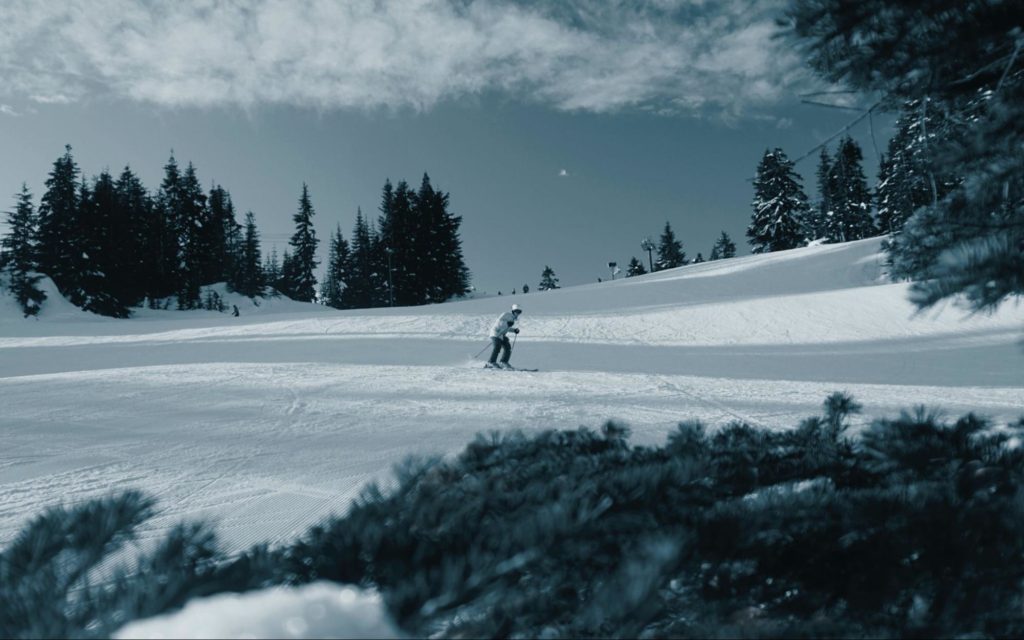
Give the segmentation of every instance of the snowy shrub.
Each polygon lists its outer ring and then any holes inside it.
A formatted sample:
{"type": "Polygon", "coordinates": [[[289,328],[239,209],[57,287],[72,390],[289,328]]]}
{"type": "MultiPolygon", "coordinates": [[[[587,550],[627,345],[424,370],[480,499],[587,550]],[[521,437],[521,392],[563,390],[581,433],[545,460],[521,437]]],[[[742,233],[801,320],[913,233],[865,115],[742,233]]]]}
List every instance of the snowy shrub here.
{"type": "Polygon", "coordinates": [[[131,623],[118,631],[114,638],[379,638],[400,638],[400,634],[390,621],[378,595],[353,588],[324,583],[317,583],[296,588],[271,588],[242,595],[224,594],[193,600],[178,612],[131,623]]]}
{"type": "MultiPolygon", "coordinates": [[[[136,493],[68,509],[52,509],[33,521],[0,557],[0,636],[105,636],[130,621],[180,609],[190,597],[324,581],[375,588],[396,625],[408,635],[440,637],[779,637],[886,637],[1021,636],[1024,632],[1024,492],[1024,420],[999,431],[972,414],[951,423],[922,409],[875,422],[860,436],[847,436],[847,419],[861,408],[846,394],[828,397],[822,414],[781,433],[735,423],[714,431],[697,422],[682,422],[662,447],[630,446],[626,427],[611,422],[602,429],[480,435],[455,458],[408,460],[390,489],[370,485],[347,514],[315,526],[291,545],[273,550],[258,547],[231,560],[220,554],[208,528],[184,524],[127,568],[99,585],[88,576],[152,511],[152,503],[136,493]]],[[[233,597],[232,607],[251,600],[233,597]]]]}

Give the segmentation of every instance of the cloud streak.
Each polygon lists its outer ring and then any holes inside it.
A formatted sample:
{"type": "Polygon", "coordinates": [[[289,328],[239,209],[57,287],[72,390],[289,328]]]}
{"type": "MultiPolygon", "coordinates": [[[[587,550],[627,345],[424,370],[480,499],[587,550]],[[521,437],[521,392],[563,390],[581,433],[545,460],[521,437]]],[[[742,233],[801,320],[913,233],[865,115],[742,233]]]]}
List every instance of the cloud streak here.
{"type": "Polygon", "coordinates": [[[111,96],[170,107],[290,105],[320,109],[430,109],[438,103],[491,93],[559,109],[601,113],[637,109],[661,112],[734,117],[784,100],[808,79],[795,55],[772,38],[780,0],[648,0],[644,2],[571,0],[530,3],[493,0],[180,0],[173,2],[134,0],[71,0],[43,4],[34,0],[7,0],[0,5],[0,97],[47,103],[71,103],[97,96],[111,96]]]}

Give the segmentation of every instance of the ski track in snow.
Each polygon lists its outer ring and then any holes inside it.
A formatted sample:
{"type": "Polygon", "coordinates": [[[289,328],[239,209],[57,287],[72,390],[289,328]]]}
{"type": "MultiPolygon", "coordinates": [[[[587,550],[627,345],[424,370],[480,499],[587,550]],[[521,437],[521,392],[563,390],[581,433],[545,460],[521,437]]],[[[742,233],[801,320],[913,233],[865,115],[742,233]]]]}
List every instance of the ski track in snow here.
{"type": "Polygon", "coordinates": [[[516,297],[526,310],[512,362],[541,367],[539,372],[484,372],[472,357],[483,345],[492,319],[513,300],[505,297],[417,308],[339,313],[281,300],[245,307],[243,317],[146,311],[130,322],[93,319],[56,304],[62,316],[37,322],[14,320],[0,295],[0,543],[4,547],[27,520],[48,504],[74,504],[118,489],[139,488],[158,497],[160,513],[140,531],[139,545],[151,544],[177,522],[200,518],[212,520],[228,552],[261,542],[284,543],[331,514],[342,513],[369,481],[392,482],[391,469],[409,455],[455,455],[479,432],[601,426],[609,418],[628,424],[635,444],[660,444],[680,420],[698,419],[713,427],[737,420],[771,428],[786,428],[819,411],[824,397],[837,389],[852,393],[866,408],[855,427],[921,403],[955,416],[974,410],[1006,423],[1024,410],[1024,309],[1010,303],[993,316],[968,316],[952,307],[916,315],[905,300],[905,286],[882,281],[876,240],[701,264],[639,278],[516,297]]]}

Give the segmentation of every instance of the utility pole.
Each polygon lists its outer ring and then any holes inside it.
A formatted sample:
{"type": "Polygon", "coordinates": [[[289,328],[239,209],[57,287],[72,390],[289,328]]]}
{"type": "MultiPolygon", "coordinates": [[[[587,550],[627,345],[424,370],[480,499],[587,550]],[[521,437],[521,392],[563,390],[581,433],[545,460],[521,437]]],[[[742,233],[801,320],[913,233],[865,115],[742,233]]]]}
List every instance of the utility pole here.
{"type": "Polygon", "coordinates": [[[653,265],[652,252],[655,248],[655,245],[648,236],[642,240],[641,245],[642,249],[648,252],[649,260],[649,269],[652,274],[654,272],[653,265]]]}

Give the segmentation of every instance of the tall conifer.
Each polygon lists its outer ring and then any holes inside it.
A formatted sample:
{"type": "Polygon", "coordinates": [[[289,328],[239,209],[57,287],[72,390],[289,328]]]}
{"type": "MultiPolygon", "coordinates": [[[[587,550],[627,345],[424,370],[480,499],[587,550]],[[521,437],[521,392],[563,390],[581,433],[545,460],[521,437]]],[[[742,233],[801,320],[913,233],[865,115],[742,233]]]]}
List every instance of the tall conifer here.
{"type": "Polygon", "coordinates": [[[9,281],[8,286],[20,305],[25,317],[37,315],[46,296],[37,286],[41,277],[37,272],[37,248],[38,220],[32,204],[32,197],[27,186],[23,183],[14,210],[7,213],[8,235],[3,238],[3,266],[7,273],[9,281]]]}
{"type": "Polygon", "coordinates": [[[780,148],[770,151],[766,150],[758,167],[754,185],[755,193],[752,218],[747,230],[747,236],[753,253],[763,253],[794,248],[802,245],[804,241],[803,222],[808,214],[807,197],[800,183],[800,176],[795,172],[793,163],[780,148]]]}
{"type": "Polygon", "coordinates": [[[687,264],[686,255],[683,249],[682,242],[677,240],[675,234],[667,220],[665,226],[661,235],[657,251],[658,257],[655,266],[657,271],[678,267],[687,264]]]}
{"type": "Polygon", "coordinates": [[[862,166],[862,153],[860,147],[851,137],[847,136],[841,141],[832,166],[831,177],[834,190],[830,194],[831,210],[825,221],[825,233],[831,242],[843,242],[869,237],[877,232],[872,215],[872,198],[862,166]]]}
{"type": "Polygon", "coordinates": [[[292,249],[290,256],[287,254],[282,270],[286,295],[298,301],[313,302],[316,297],[316,283],[315,270],[318,264],[315,256],[318,243],[312,221],[315,214],[309,194],[308,187],[304,182],[298,210],[293,217],[296,227],[289,243],[292,249]]]}

